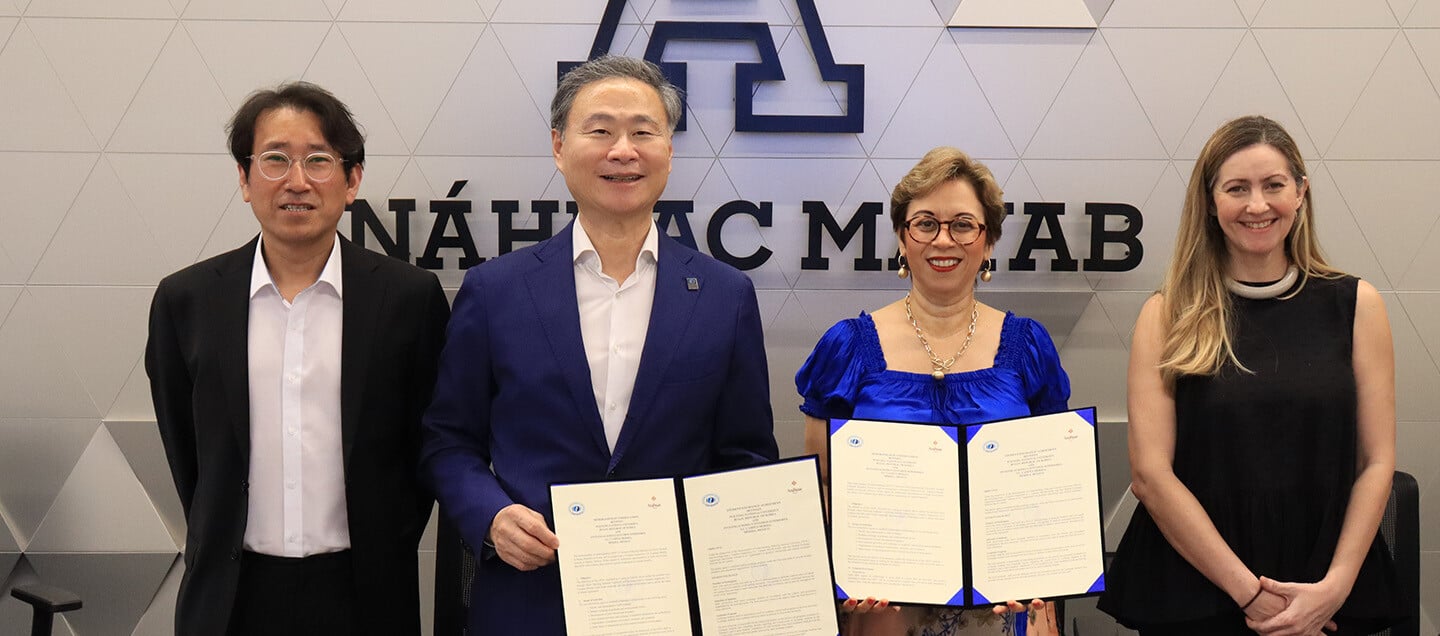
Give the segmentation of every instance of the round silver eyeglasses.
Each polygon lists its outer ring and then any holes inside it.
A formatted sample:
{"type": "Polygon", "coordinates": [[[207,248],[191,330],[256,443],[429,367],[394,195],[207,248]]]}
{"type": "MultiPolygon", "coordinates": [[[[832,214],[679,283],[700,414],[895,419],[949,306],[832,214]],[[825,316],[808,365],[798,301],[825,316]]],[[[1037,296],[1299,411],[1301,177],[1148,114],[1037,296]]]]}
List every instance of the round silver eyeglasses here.
{"type": "MultiPolygon", "coordinates": [[[[263,177],[273,181],[283,179],[287,177],[295,160],[283,151],[271,150],[247,157],[251,160],[263,177]]],[[[334,176],[336,169],[342,162],[332,154],[325,152],[313,152],[298,160],[306,177],[313,182],[324,182],[334,176]]]]}

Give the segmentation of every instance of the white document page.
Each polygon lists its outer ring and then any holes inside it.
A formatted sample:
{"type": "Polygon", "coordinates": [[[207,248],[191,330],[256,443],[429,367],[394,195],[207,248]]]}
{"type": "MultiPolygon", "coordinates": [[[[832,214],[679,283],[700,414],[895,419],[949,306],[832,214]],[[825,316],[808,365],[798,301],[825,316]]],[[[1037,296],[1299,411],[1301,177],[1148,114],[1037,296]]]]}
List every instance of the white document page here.
{"type": "Polygon", "coordinates": [[[1053,597],[1089,593],[1103,573],[1103,546],[1099,513],[1099,487],[1096,460],[1096,427],[1078,412],[1074,411],[979,426],[967,442],[973,580],[974,592],[991,601],[1053,597]]]}
{"type": "Polygon", "coordinates": [[[558,553],[567,634],[594,636],[627,636],[690,635],[691,619],[674,479],[654,479],[550,486],[556,533],[560,542],[558,553]]]}
{"type": "Polygon", "coordinates": [[[849,598],[886,598],[896,602],[963,606],[963,554],[958,431],[953,427],[853,420],[831,422],[830,459],[832,537],[835,578],[842,595],[849,598]]]}
{"type": "Polygon", "coordinates": [[[816,458],[808,458],[682,479],[694,565],[696,590],[703,634],[733,636],[836,636],[838,629],[816,458]]]}

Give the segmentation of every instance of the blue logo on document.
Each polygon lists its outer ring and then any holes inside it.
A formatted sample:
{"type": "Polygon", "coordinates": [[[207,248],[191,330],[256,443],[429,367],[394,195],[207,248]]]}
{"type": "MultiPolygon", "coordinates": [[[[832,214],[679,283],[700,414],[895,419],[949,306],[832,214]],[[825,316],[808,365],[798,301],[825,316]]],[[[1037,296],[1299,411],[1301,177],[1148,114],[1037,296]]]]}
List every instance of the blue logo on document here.
{"type": "Polygon", "coordinates": [[[708,494],[703,497],[702,501],[706,507],[711,507],[717,505],[719,500],[717,495],[712,494],[708,494]]]}
{"type": "Polygon", "coordinates": [[[848,446],[854,448],[858,448],[864,445],[863,439],[860,436],[856,435],[851,435],[846,441],[848,446]]]}
{"type": "Polygon", "coordinates": [[[983,446],[983,450],[986,452],[993,452],[999,448],[998,442],[992,441],[987,441],[983,446]]]}
{"type": "Polygon", "coordinates": [[[568,510],[573,515],[582,515],[585,511],[585,507],[582,503],[576,502],[569,505],[568,510]]]}
{"type": "MultiPolygon", "coordinates": [[[[686,130],[686,97],[687,79],[686,62],[663,62],[667,43],[682,41],[753,42],[760,59],[759,63],[735,63],[735,131],[766,132],[852,133],[864,132],[864,64],[836,64],[814,0],[795,0],[805,33],[822,79],[827,82],[844,82],[846,95],[845,113],[840,115],[797,115],[755,114],[753,101],[756,84],[767,81],[784,81],[785,75],[769,22],[682,21],[655,20],[643,58],[658,65],[670,81],[682,91],[682,115],[676,130],[686,130]]],[[[593,41],[589,56],[593,60],[610,52],[627,5],[627,0],[609,0],[593,41]]],[[[583,62],[558,62],[558,78],[583,62]]]]}

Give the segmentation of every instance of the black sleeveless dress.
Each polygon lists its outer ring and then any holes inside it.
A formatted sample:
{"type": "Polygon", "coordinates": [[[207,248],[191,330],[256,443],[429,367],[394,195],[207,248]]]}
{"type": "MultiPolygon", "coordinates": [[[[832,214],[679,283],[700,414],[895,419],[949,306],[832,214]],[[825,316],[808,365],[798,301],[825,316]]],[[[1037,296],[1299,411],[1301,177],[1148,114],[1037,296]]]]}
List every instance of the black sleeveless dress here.
{"type": "MultiPolygon", "coordinates": [[[[1315,582],[1324,577],[1336,547],[1355,474],[1357,438],[1357,397],[1352,361],[1353,329],[1358,279],[1347,277],[1329,280],[1311,278],[1294,298],[1253,300],[1234,296],[1233,346],[1237,357],[1253,374],[1243,373],[1227,362],[1216,377],[1184,376],[1175,385],[1176,419],[1174,473],[1197,498],[1229,546],[1254,573],[1284,582],[1315,582]]],[[[1098,606],[1130,628],[1242,614],[1232,599],[1197,571],[1171,547],[1143,506],[1137,508],[1107,575],[1107,588],[1098,606]]],[[[1336,617],[1344,633],[1370,633],[1384,628],[1404,614],[1397,604],[1397,582],[1388,550],[1377,533],[1350,594],[1336,617]]]]}

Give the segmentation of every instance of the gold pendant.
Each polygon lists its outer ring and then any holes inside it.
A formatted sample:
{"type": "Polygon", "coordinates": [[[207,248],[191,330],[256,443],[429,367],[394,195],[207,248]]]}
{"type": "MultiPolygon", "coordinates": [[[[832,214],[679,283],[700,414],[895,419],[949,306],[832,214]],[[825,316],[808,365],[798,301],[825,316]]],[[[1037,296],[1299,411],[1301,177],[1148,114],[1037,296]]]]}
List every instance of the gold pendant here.
{"type": "Polygon", "coordinates": [[[932,377],[937,381],[943,381],[945,375],[944,371],[940,370],[941,369],[937,369],[932,372],[932,377]]]}

